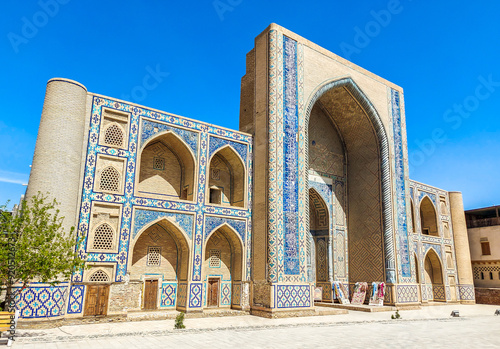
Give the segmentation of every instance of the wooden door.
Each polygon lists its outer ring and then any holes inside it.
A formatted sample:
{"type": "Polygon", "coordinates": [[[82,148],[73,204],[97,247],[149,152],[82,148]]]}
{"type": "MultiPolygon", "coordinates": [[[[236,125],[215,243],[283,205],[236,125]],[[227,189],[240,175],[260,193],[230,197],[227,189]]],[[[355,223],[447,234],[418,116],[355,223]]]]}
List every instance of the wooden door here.
{"type": "Polygon", "coordinates": [[[208,299],[207,306],[210,307],[218,307],[219,289],[219,279],[217,278],[209,278],[208,281],[208,299]]]}
{"type": "Polygon", "coordinates": [[[107,315],[107,310],[109,294],[109,285],[88,285],[84,312],[84,316],[103,316],[107,315]]]}
{"type": "Polygon", "coordinates": [[[157,298],[158,284],[158,280],[146,280],[145,283],[144,310],[153,310],[157,309],[157,298]]]}

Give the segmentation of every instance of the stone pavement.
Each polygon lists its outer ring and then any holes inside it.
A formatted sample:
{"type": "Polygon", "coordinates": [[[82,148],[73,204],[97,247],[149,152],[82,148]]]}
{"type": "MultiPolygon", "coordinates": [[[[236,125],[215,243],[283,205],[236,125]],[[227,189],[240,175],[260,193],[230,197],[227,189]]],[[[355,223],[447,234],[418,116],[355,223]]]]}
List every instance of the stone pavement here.
{"type": "Polygon", "coordinates": [[[165,320],[77,325],[41,330],[19,330],[20,335],[12,347],[16,349],[77,348],[229,348],[327,348],[346,346],[353,348],[372,346],[379,348],[399,347],[414,348],[500,348],[500,316],[494,316],[494,311],[500,306],[480,305],[437,305],[424,307],[420,310],[400,311],[401,320],[390,320],[391,312],[372,313],[351,311],[346,314],[338,315],[275,319],[267,319],[248,315],[211,318],[194,318],[185,320],[186,330],[173,330],[174,320],[165,320]],[[450,318],[451,310],[459,310],[461,318],[450,318]]]}

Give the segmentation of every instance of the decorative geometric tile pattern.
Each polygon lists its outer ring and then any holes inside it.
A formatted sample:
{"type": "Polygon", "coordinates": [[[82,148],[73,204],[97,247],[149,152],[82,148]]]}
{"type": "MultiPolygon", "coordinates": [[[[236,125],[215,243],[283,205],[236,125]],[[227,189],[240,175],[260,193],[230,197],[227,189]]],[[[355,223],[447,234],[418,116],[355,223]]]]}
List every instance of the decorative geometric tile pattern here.
{"type": "Polygon", "coordinates": [[[140,209],[136,209],[134,219],[134,228],[132,236],[132,239],[134,239],[142,228],[148,224],[160,218],[167,218],[179,225],[190,239],[192,238],[194,217],[192,214],[186,214],[157,211],[140,209]]]}
{"type": "Polygon", "coordinates": [[[83,297],[85,292],[85,285],[72,285],[71,288],[68,303],[67,313],[70,314],[78,314],[82,312],[83,301],[83,297]]]}
{"type": "Polygon", "coordinates": [[[329,283],[316,282],[316,287],[321,287],[322,289],[322,300],[325,301],[330,301],[332,298],[332,285],[329,283]]]}
{"type": "Polygon", "coordinates": [[[298,128],[297,83],[297,42],[284,36],[283,43],[284,65],[283,69],[284,73],[284,94],[283,92],[284,104],[283,155],[284,159],[283,188],[283,212],[284,234],[284,273],[290,275],[296,275],[300,274],[299,251],[298,216],[298,149],[297,138],[298,128]]]}
{"type": "MultiPolygon", "coordinates": [[[[480,275],[481,272],[496,272],[496,273],[500,272],[500,266],[480,266],[474,265],[473,267],[473,271],[474,279],[479,279],[481,278],[480,275]]],[[[497,275],[499,274],[495,274],[495,276],[497,275]]]]}
{"type": "Polygon", "coordinates": [[[186,307],[187,301],[187,295],[188,287],[187,283],[180,283],[178,286],[178,294],[177,292],[178,306],[179,306],[183,308],[186,307]]]}
{"type": "Polygon", "coordinates": [[[458,288],[459,288],[460,300],[470,300],[474,301],[475,299],[475,295],[474,286],[472,285],[459,285],[458,288]]]}
{"type": "Polygon", "coordinates": [[[16,296],[16,307],[20,312],[20,316],[23,318],[43,318],[60,316],[65,314],[65,303],[68,286],[64,285],[62,286],[35,286],[29,287],[21,291],[21,293],[16,296]]]}
{"type": "Polygon", "coordinates": [[[397,294],[397,303],[411,303],[418,302],[418,285],[398,285],[396,286],[397,294]]]}
{"type": "Polygon", "coordinates": [[[280,151],[282,143],[282,105],[283,101],[282,96],[282,44],[283,36],[275,30],[269,31],[269,108],[269,147],[268,152],[269,156],[268,185],[268,229],[269,233],[268,248],[268,278],[270,282],[277,282],[282,272],[283,254],[282,244],[280,243],[283,226],[282,213],[282,186],[280,182],[282,181],[282,152],[280,151]]]}
{"type": "Polygon", "coordinates": [[[166,131],[170,131],[174,133],[182,139],[191,149],[196,158],[198,154],[198,133],[184,129],[179,128],[168,125],[162,123],[154,122],[143,118],[142,125],[142,132],[139,146],[142,147],[150,139],[160,133],[166,131]]]}
{"type": "Polygon", "coordinates": [[[161,299],[160,308],[164,308],[175,307],[176,303],[176,299],[177,283],[175,282],[163,282],[162,284],[161,299]]]}
{"type": "Polygon", "coordinates": [[[243,161],[244,165],[246,165],[247,161],[248,145],[242,143],[231,141],[229,140],[211,136],[209,139],[209,158],[219,149],[224,146],[227,145],[231,146],[241,157],[243,161]]]}
{"type": "Polygon", "coordinates": [[[396,196],[397,202],[397,234],[399,263],[398,267],[400,268],[402,277],[407,278],[411,278],[411,270],[409,250],[408,239],[407,218],[406,199],[406,191],[405,172],[403,146],[402,125],[402,120],[401,116],[399,91],[391,89],[392,116],[394,137],[395,157],[396,196]]]}
{"type": "Polygon", "coordinates": [[[190,286],[189,307],[192,308],[201,308],[202,306],[202,295],[203,287],[201,283],[192,283],[190,286]]]}
{"type": "Polygon", "coordinates": [[[438,300],[446,300],[445,291],[445,287],[442,285],[433,285],[432,290],[433,288],[433,298],[435,301],[438,300]]]}
{"type": "Polygon", "coordinates": [[[327,281],[328,279],[328,266],[327,262],[328,260],[327,249],[327,245],[326,240],[322,238],[317,240],[317,264],[316,262],[317,270],[317,280],[320,281],[327,281]]]}
{"type": "Polygon", "coordinates": [[[221,286],[221,305],[230,305],[231,303],[231,283],[222,283],[221,286]]]}
{"type": "Polygon", "coordinates": [[[422,254],[424,257],[431,248],[435,250],[440,258],[441,258],[441,263],[443,259],[441,248],[441,245],[434,244],[422,243],[423,249],[422,254]]]}
{"type": "Polygon", "coordinates": [[[420,190],[418,196],[419,202],[427,195],[431,200],[434,204],[437,209],[437,202],[436,195],[432,193],[420,190]]]}
{"type": "Polygon", "coordinates": [[[232,227],[240,236],[243,242],[245,242],[246,221],[242,220],[238,220],[221,217],[209,216],[205,216],[205,240],[215,229],[219,227],[225,223],[232,227]]]}
{"type": "Polygon", "coordinates": [[[240,305],[241,301],[241,283],[237,282],[233,282],[232,293],[232,295],[231,300],[233,305],[240,305]]]}
{"type": "Polygon", "coordinates": [[[277,308],[290,308],[311,307],[311,291],[310,286],[306,285],[277,285],[276,294],[276,302],[277,308]]]}
{"type": "MultiPolygon", "coordinates": [[[[251,170],[247,170],[247,195],[248,208],[219,207],[205,206],[207,158],[209,153],[209,139],[213,137],[212,150],[227,144],[234,148],[242,158],[246,169],[252,169],[252,137],[237,131],[231,131],[211,125],[101,97],[94,96],[92,105],[82,193],[81,208],[78,229],[85,237],[84,247],[87,243],[91,210],[94,202],[112,203],[121,205],[121,219],[117,232],[119,236],[117,253],[87,253],[83,248],[78,252],[90,262],[107,262],[116,264],[115,282],[124,282],[128,266],[130,241],[148,224],[157,219],[165,217],[172,221],[183,230],[193,249],[191,264],[192,264],[192,281],[201,281],[201,257],[204,232],[204,217],[206,213],[226,218],[239,218],[243,223],[236,223],[243,242],[246,253],[243,259],[246,263],[244,278],[249,280],[251,271],[251,222],[246,223],[251,215],[252,192],[251,188],[252,176],[251,170]],[[177,200],[164,200],[135,196],[135,181],[139,165],[137,161],[142,146],[158,134],[168,131],[172,132],[187,144],[197,160],[195,177],[198,184],[194,191],[195,197],[192,202],[177,200]],[[97,158],[101,154],[116,157],[124,160],[124,170],[123,193],[117,194],[94,192],[94,182],[97,158]],[[129,114],[126,148],[120,149],[99,144],[102,115],[105,108],[129,114]],[[242,232],[241,225],[247,229],[242,232]]],[[[188,303],[200,306],[201,294],[190,295],[185,282],[177,287],[176,296],[178,305],[185,307],[188,303]]],[[[73,282],[82,282],[84,272],[77,272],[72,277],[73,282]]],[[[192,286],[189,291],[198,291],[198,287],[192,286]]],[[[170,304],[172,300],[165,297],[166,304],[170,304]]]]}

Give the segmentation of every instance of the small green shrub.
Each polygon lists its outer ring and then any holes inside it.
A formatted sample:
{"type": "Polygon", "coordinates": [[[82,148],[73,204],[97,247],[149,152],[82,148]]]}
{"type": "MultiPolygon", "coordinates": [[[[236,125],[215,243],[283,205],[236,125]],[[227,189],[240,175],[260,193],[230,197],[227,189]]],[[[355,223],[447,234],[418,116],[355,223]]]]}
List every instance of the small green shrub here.
{"type": "Polygon", "coordinates": [[[391,315],[391,319],[401,319],[401,317],[398,310],[396,310],[395,314],[391,315]]]}
{"type": "Polygon", "coordinates": [[[184,329],[185,327],[184,322],[183,324],[184,320],[185,313],[181,312],[176,316],[174,328],[177,329],[184,329]]]}

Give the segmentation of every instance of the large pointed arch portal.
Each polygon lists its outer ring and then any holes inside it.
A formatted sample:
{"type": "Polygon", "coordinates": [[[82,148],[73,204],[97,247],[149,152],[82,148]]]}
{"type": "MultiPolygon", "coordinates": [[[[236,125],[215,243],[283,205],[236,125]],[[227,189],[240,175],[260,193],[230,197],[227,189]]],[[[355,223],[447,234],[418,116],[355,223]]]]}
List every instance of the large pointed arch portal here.
{"type": "MultiPolygon", "coordinates": [[[[309,125],[313,109],[317,109],[334,123],[344,143],[347,160],[347,218],[350,279],[350,283],[361,281],[385,281],[391,283],[395,283],[395,262],[392,220],[389,144],[387,135],[379,115],[369,100],[351,78],[327,81],[316,89],[308,103],[305,115],[305,126],[309,125]]],[[[306,147],[314,146],[313,142],[318,142],[306,136],[306,147]]],[[[306,159],[306,167],[309,171],[309,159],[306,159]]],[[[309,174],[304,174],[306,181],[309,174]]]]}

